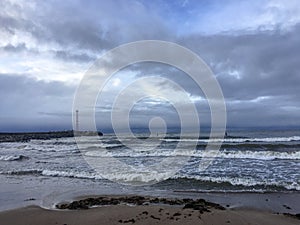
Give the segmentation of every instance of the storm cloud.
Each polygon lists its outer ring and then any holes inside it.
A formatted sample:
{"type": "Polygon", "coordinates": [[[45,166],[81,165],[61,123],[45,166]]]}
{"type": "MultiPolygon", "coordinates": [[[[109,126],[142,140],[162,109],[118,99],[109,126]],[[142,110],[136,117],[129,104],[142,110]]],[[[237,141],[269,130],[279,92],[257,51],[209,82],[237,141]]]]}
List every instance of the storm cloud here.
{"type": "MultiPolygon", "coordinates": [[[[174,42],[187,48],[199,55],[212,70],[222,89],[227,105],[227,127],[300,127],[300,102],[299,98],[300,70],[300,7],[297,1],[263,0],[249,4],[243,1],[174,1],[170,3],[163,1],[94,1],[30,1],[22,2],[5,0],[0,3],[2,9],[0,13],[0,131],[43,130],[72,129],[72,107],[75,91],[82,77],[95,60],[109,50],[127,42],[154,39],[174,42]]],[[[122,88],[139,78],[151,75],[167,78],[179,84],[188,94],[198,110],[200,119],[206,127],[210,124],[210,109],[200,88],[181,71],[158,63],[140,63],[126,68],[114,75],[103,92],[104,100],[97,102],[96,111],[99,118],[99,129],[110,128],[110,114],[114,99],[122,88]]],[[[133,108],[131,122],[134,127],[145,127],[152,116],[164,116],[171,127],[180,126],[176,112],[168,103],[150,98],[140,102],[133,108]]],[[[172,94],[177,90],[166,82],[154,82],[155,86],[172,94]]],[[[131,90],[133,95],[143,89],[131,90]]]]}
{"type": "Polygon", "coordinates": [[[67,128],[71,129],[70,121],[72,121],[70,108],[72,107],[72,101],[75,88],[64,83],[56,81],[49,82],[41,81],[28,77],[24,74],[20,75],[8,74],[0,74],[0,86],[1,106],[0,110],[1,120],[1,128],[5,131],[25,130],[29,131],[33,129],[36,130],[57,130],[62,128],[67,128]]]}

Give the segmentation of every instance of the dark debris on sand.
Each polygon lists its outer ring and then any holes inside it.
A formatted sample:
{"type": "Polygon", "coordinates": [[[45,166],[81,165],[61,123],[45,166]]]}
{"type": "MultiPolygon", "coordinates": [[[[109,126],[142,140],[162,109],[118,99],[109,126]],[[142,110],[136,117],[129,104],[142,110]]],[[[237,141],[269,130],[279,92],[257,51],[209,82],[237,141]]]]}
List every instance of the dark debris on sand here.
{"type": "Polygon", "coordinates": [[[88,209],[95,206],[114,205],[126,204],[141,205],[157,204],[170,205],[174,205],[183,206],[183,209],[191,209],[199,211],[201,213],[206,212],[210,212],[210,209],[226,210],[223,206],[215,203],[209,202],[203,199],[172,199],[153,197],[133,196],[115,197],[103,196],[92,198],[88,198],[81,200],[75,201],[68,203],[57,204],[55,208],[62,209],[74,210],[83,209],[88,209]]]}
{"type": "Polygon", "coordinates": [[[292,217],[297,219],[300,220],[300,213],[296,214],[287,213],[283,213],[284,215],[292,217]]]}

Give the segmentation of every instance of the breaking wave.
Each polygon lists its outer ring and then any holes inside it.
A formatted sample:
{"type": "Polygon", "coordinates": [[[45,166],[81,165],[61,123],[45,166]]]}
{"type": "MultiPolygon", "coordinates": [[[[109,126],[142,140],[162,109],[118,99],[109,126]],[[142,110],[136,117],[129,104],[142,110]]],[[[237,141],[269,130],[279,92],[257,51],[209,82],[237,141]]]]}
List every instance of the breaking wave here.
{"type": "Polygon", "coordinates": [[[161,139],[161,140],[169,142],[179,141],[184,142],[196,142],[194,141],[207,143],[210,142],[215,142],[234,143],[238,143],[257,142],[279,142],[283,142],[300,141],[300,136],[292,136],[290,137],[277,137],[259,138],[233,138],[215,139],[187,139],[189,138],[183,139],[177,139],[171,138],[161,139]]]}
{"type": "MultiPolygon", "coordinates": [[[[236,190],[241,190],[257,192],[261,192],[261,190],[284,191],[300,191],[300,183],[294,182],[289,182],[265,180],[256,180],[253,178],[225,177],[213,177],[209,176],[189,175],[190,176],[183,175],[175,175],[168,180],[182,183],[186,181],[188,185],[192,182],[200,182],[198,186],[200,189],[205,186],[215,187],[217,186],[222,188],[219,190],[231,190],[230,186],[239,188],[236,190]]],[[[25,170],[23,171],[12,171],[3,173],[1,174],[18,175],[31,175],[40,176],[63,177],[76,178],[81,179],[85,179],[102,180],[103,178],[98,174],[91,172],[68,171],[48,170],[25,170]]],[[[122,175],[123,174],[112,174],[113,178],[120,181],[143,182],[149,182],[153,181],[158,180],[159,174],[149,172],[145,175],[138,173],[122,175]]]]}
{"type": "MultiPolygon", "coordinates": [[[[186,151],[188,150],[176,151],[151,151],[119,151],[116,152],[112,151],[103,151],[89,151],[84,153],[85,156],[92,157],[151,157],[173,157],[180,156],[184,157],[188,156],[189,157],[195,157],[208,158],[212,156],[208,151],[186,151]]],[[[287,152],[269,151],[243,151],[228,150],[224,150],[217,153],[219,154],[212,154],[218,158],[235,159],[249,159],[268,160],[285,159],[300,160],[300,151],[287,152]]]]}
{"type": "Polygon", "coordinates": [[[8,155],[4,156],[0,156],[0,161],[19,161],[27,159],[29,159],[29,157],[21,155],[8,155]]]}

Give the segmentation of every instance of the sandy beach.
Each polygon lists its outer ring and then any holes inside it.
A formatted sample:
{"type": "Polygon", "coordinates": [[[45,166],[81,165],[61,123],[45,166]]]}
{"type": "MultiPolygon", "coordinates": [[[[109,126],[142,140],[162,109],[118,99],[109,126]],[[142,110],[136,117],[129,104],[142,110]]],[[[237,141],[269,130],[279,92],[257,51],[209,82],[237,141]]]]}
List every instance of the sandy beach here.
{"type": "Polygon", "coordinates": [[[85,225],[130,224],[139,224],[143,225],[152,224],[185,224],[189,225],[200,224],[220,225],[224,224],[241,225],[260,225],[258,224],[266,225],[283,224],[287,225],[291,224],[299,224],[299,217],[290,215],[260,210],[238,208],[234,209],[221,206],[217,204],[208,202],[202,199],[188,203],[188,199],[178,199],[174,200],[142,197],[133,196],[129,197],[123,196],[120,201],[120,197],[100,197],[103,204],[105,203],[106,205],[95,207],[92,203],[98,204],[99,197],[95,198],[90,198],[79,201],[58,205],[58,207],[69,208],[73,209],[44,209],[37,206],[30,206],[23,208],[0,212],[0,225],[22,225],[26,224],[31,225],[56,225],[58,224],[77,225],[87,224],[85,225]],[[130,204],[123,201],[125,199],[135,204],[130,204]],[[83,209],[86,205],[90,205],[88,209],[83,209]],[[139,198],[145,199],[140,202],[139,198]],[[150,203],[155,201],[159,203],[150,203]],[[181,206],[180,202],[184,203],[181,206]],[[166,204],[161,204],[163,202],[166,204]]]}

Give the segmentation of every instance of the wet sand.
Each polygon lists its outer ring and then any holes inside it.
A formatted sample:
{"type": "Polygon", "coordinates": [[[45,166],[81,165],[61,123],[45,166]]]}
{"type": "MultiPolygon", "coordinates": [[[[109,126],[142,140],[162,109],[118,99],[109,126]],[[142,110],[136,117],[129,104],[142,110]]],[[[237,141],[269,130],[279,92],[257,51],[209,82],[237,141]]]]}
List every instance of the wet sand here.
{"type": "Polygon", "coordinates": [[[85,225],[118,224],[141,224],[145,225],[150,224],[183,224],[190,225],[201,224],[220,225],[225,224],[242,225],[261,224],[265,225],[272,224],[283,224],[287,225],[292,224],[299,224],[300,220],[295,216],[266,211],[250,209],[235,208],[235,209],[223,207],[217,204],[208,202],[202,199],[192,201],[185,199],[163,199],[153,198],[132,196],[128,197],[105,197],[90,198],[58,205],[59,208],[67,208],[65,209],[43,209],[37,206],[32,206],[8,211],[0,212],[0,224],[3,225],[53,225],[60,224],[77,225],[87,224],[85,225]]]}

